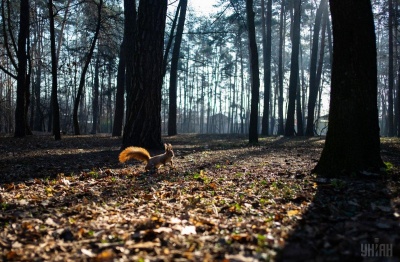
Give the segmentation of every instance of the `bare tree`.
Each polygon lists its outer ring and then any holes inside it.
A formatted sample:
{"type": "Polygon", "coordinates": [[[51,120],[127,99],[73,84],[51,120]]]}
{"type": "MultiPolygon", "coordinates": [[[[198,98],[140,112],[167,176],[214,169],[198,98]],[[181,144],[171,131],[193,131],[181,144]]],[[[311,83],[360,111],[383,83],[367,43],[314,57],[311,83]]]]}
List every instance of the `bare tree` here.
{"type": "Polygon", "coordinates": [[[94,50],[99,33],[101,25],[101,13],[103,5],[103,0],[99,0],[101,1],[97,4],[97,22],[95,30],[95,33],[88,53],[85,60],[84,66],[82,70],[78,89],[76,97],[74,103],[73,113],[73,117],[74,131],[75,135],[80,135],[80,129],[78,119],[78,111],[81,98],[84,85],[85,85],[85,79],[88,68],[93,55],[94,50]]]}
{"type": "Polygon", "coordinates": [[[310,64],[310,70],[309,91],[308,110],[306,132],[306,136],[314,136],[314,121],[315,107],[318,94],[317,71],[318,49],[319,35],[323,13],[326,8],[327,4],[327,0],[321,0],[320,4],[317,10],[316,15],[313,31],[312,47],[311,51],[310,64]]]}
{"type": "Polygon", "coordinates": [[[388,107],[387,118],[388,126],[387,124],[388,130],[388,136],[391,137],[394,135],[394,127],[393,102],[394,104],[393,98],[394,76],[394,62],[393,55],[394,57],[393,31],[394,25],[393,20],[393,16],[395,11],[393,8],[393,4],[392,0],[388,0],[388,47],[389,51],[388,58],[389,59],[388,64],[388,107]]]}
{"type": "Polygon", "coordinates": [[[251,79],[251,110],[250,115],[249,138],[249,143],[258,143],[258,120],[259,88],[260,84],[259,75],[259,67],[258,54],[256,40],[255,26],[254,21],[253,0],[246,0],[246,4],[247,24],[249,40],[249,47],[251,79]]]}
{"type": "Polygon", "coordinates": [[[176,32],[173,50],[171,64],[170,80],[169,93],[169,107],[168,130],[168,135],[172,136],[177,134],[176,116],[177,114],[177,86],[178,68],[178,64],[180,56],[180,51],[185,20],[186,16],[187,0],[180,0],[179,5],[180,14],[176,32]]]}
{"type": "Polygon", "coordinates": [[[57,91],[57,58],[56,54],[55,35],[54,20],[53,5],[53,1],[49,0],[48,6],[49,10],[50,30],[51,53],[51,64],[52,82],[51,101],[53,117],[52,129],[55,140],[61,140],[60,127],[60,122],[59,107],[57,91]]]}
{"type": "Polygon", "coordinates": [[[294,0],[293,5],[294,3],[294,15],[292,23],[292,42],[291,65],[290,77],[289,88],[289,98],[287,114],[285,129],[285,136],[293,136],[295,132],[294,123],[295,108],[296,98],[296,93],[298,85],[299,71],[299,57],[300,39],[301,5],[301,0],[294,0]]]}
{"type": "Polygon", "coordinates": [[[28,64],[27,62],[28,58],[28,43],[27,43],[29,36],[29,16],[30,18],[29,9],[29,0],[21,0],[20,5],[20,23],[17,48],[18,46],[17,53],[18,66],[17,71],[17,95],[15,117],[15,130],[14,137],[23,137],[30,133],[28,126],[27,113],[29,101],[29,87],[28,64]]]}
{"type": "Polygon", "coordinates": [[[278,90],[279,90],[278,105],[278,135],[283,135],[284,133],[284,127],[283,106],[284,99],[283,96],[283,83],[284,79],[283,50],[285,30],[285,0],[282,0],[281,3],[280,17],[279,30],[279,39],[278,70],[279,85],[278,90]]]}
{"type": "Polygon", "coordinates": [[[262,27],[263,37],[262,35],[263,43],[263,59],[264,67],[263,65],[264,75],[264,106],[262,122],[262,129],[261,133],[264,135],[269,135],[269,121],[270,121],[269,117],[271,85],[271,59],[272,37],[272,0],[267,0],[267,6],[265,11],[265,1],[263,0],[261,1],[262,15],[262,27]]]}

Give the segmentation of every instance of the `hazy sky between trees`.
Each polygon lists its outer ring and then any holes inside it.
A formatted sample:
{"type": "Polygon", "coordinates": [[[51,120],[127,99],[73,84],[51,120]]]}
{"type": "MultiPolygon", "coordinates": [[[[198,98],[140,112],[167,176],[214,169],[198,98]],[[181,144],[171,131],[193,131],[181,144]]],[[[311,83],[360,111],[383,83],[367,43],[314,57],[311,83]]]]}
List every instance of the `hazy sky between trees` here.
{"type": "Polygon", "coordinates": [[[213,5],[217,2],[214,0],[198,0],[188,4],[194,8],[194,9],[200,13],[204,14],[213,12],[214,10],[213,5]]]}

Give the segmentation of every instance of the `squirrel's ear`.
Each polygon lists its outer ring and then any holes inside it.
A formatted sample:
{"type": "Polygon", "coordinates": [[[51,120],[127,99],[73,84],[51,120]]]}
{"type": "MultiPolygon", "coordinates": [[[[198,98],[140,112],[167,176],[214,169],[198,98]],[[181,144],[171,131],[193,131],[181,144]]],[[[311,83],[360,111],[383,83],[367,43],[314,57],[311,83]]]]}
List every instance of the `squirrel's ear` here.
{"type": "Polygon", "coordinates": [[[166,151],[168,147],[168,146],[165,142],[164,145],[166,151]]]}

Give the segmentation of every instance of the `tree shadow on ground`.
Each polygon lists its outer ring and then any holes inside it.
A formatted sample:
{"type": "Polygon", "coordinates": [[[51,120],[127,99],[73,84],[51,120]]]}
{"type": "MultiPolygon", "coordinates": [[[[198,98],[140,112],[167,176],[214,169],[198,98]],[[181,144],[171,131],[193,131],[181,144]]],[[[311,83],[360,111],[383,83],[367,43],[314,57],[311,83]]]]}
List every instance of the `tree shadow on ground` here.
{"type": "Polygon", "coordinates": [[[284,248],[279,253],[277,261],[399,261],[400,255],[400,224],[399,179],[398,174],[386,177],[326,179],[322,177],[317,179],[318,190],[309,208],[304,215],[300,218],[296,227],[287,240],[284,248]]]}

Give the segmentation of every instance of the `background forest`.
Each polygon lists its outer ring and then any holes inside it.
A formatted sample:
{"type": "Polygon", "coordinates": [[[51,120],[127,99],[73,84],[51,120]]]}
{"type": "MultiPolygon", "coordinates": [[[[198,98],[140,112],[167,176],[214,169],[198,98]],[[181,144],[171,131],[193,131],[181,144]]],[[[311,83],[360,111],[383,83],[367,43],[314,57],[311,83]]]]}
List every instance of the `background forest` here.
{"type": "MultiPolygon", "coordinates": [[[[27,0],[16,1],[2,0],[0,19],[0,133],[15,133],[16,125],[26,122],[25,131],[52,132],[55,108],[58,103],[60,130],[64,133],[112,133],[117,136],[121,135],[124,114],[116,114],[116,105],[122,105],[117,94],[118,87],[124,86],[125,64],[126,56],[121,51],[124,44],[124,4],[122,0],[61,0],[57,1],[27,0]],[[18,101],[17,90],[25,90],[25,100],[18,101]],[[24,84],[19,88],[17,79],[25,74],[24,84]],[[23,121],[18,118],[18,109],[25,111],[23,121]]],[[[177,78],[176,95],[176,128],[178,133],[249,133],[251,94],[249,50],[245,0],[216,1],[211,13],[194,8],[191,0],[169,1],[164,50],[164,78],[162,92],[162,132],[167,134],[170,117],[171,78],[177,78]]],[[[327,133],[332,51],[332,36],[327,0],[301,1],[298,7],[295,0],[254,0],[255,24],[260,76],[259,119],[258,132],[267,135],[285,135],[285,122],[289,113],[295,115],[295,135],[321,135],[327,133]],[[296,113],[288,111],[290,85],[296,89],[296,113]],[[292,55],[297,45],[299,55],[292,55]]],[[[400,135],[399,120],[400,116],[399,101],[400,76],[399,35],[399,1],[389,0],[373,1],[378,53],[378,103],[381,134],[387,136],[400,135]]]]}

